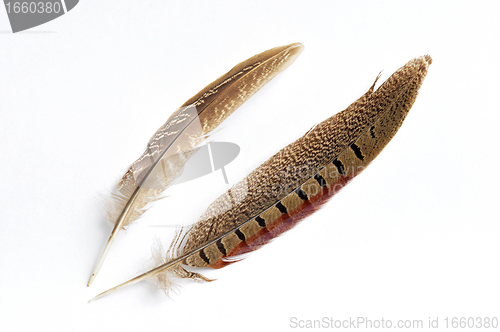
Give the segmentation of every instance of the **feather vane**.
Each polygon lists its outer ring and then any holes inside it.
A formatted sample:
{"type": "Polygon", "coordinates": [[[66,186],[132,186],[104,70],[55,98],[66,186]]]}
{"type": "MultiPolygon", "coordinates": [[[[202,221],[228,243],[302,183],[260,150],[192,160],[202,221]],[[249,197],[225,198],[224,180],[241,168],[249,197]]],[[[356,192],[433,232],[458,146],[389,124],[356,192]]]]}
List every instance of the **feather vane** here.
{"type": "Polygon", "coordinates": [[[114,226],[108,241],[89,281],[88,286],[92,283],[101,267],[118,231],[140,218],[147,209],[147,204],[162,198],[161,194],[173,181],[181,175],[184,164],[196,151],[195,147],[207,139],[208,135],[241,105],[279,73],[292,64],[304,48],[301,43],[296,43],[274,48],[254,56],[239,64],[195,95],[174,112],[163,126],[158,129],[149,142],[146,151],[131,166],[120,181],[117,187],[119,194],[112,194],[112,199],[108,206],[107,218],[114,226]]]}

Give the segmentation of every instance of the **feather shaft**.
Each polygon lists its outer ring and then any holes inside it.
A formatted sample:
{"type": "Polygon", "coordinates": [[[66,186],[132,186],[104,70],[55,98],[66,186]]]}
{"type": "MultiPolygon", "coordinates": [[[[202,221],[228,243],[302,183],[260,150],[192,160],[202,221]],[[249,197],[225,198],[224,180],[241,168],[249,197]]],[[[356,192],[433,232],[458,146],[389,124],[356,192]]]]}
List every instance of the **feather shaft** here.
{"type": "MultiPolygon", "coordinates": [[[[170,268],[180,263],[195,252],[188,252],[172,260],[138,276],[128,281],[114,287],[106,291],[99,294],[90,300],[89,299],[89,303],[100,298],[105,296],[119,289],[136,283],[146,279],[170,268]]],[[[198,249],[202,250],[215,243],[224,237],[224,234],[219,237],[205,244],[198,249]]]]}

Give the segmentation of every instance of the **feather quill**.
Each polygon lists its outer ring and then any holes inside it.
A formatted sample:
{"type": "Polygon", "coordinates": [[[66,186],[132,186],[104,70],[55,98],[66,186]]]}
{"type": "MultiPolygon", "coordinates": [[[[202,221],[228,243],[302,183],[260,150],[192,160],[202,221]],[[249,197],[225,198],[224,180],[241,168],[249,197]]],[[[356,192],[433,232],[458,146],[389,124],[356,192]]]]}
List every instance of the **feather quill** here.
{"type": "Polygon", "coordinates": [[[209,281],[205,276],[187,270],[182,266],[220,268],[238,260],[240,255],[256,250],[295,225],[301,220],[317,210],[353,178],[361,172],[382,150],[397,132],[415,100],[432,61],[430,56],[426,55],[410,61],[398,70],[374,92],[374,87],[378,77],[368,91],[345,110],[333,116],[314,127],[303,136],[277,153],[212,203],[198,221],[183,234],[179,233],[173,241],[163,264],[139,276],[96,296],[92,301],[120,288],[135,283],[155,275],[166,290],[172,285],[169,276],[209,281]]]}
{"type": "Polygon", "coordinates": [[[111,201],[108,205],[107,217],[114,227],[87,285],[92,283],[101,267],[108,252],[119,231],[138,219],[146,210],[149,203],[162,198],[161,194],[175,179],[181,175],[183,166],[189,157],[196,152],[194,148],[207,139],[208,134],[212,131],[248,99],[279,73],[288,67],[296,59],[303,49],[302,43],[294,43],[289,45],[274,48],[254,56],[240,63],[196,94],[173,113],[164,125],[160,127],[150,140],[146,150],[141,157],[136,160],[122,178],[117,187],[119,193],[112,195],[111,201]]]}

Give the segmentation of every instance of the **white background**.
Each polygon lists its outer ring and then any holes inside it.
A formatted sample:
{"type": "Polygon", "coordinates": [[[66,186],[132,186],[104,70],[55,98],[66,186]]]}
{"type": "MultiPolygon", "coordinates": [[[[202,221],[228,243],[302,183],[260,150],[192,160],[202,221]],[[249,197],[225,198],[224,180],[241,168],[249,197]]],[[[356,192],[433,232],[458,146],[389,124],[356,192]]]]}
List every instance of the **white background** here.
{"type": "Polygon", "coordinates": [[[0,331],[100,331],[289,330],[291,317],[301,320],[366,317],[373,320],[421,319],[438,318],[442,328],[446,317],[500,317],[500,278],[499,177],[497,172],[499,156],[499,6],[497,2],[421,1],[122,1],[82,1],[66,15],[23,33],[11,34],[6,12],[0,8],[0,287],[0,331]],[[227,189],[220,172],[168,189],[169,197],[156,204],[141,221],[119,236],[93,286],[85,286],[112,227],[104,219],[100,195],[109,193],[130,164],[142,153],[150,137],[178,106],[239,62],[268,48],[301,41],[306,49],[294,64],[261,90],[227,120],[214,140],[235,142],[242,148],[239,157],[226,168],[230,181],[235,182],[315,124],[342,110],[367,90],[381,69],[384,79],[412,58],[429,53],[434,60],[417,100],[399,133],[371,166],[317,213],[289,232],[243,261],[221,270],[206,271],[207,276],[219,279],[209,284],[182,282],[180,291],[170,299],[146,281],[87,305],[93,296],[148,269],[151,249],[155,236],[168,246],[173,229],[150,226],[194,222],[213,199],[227,189]]]}

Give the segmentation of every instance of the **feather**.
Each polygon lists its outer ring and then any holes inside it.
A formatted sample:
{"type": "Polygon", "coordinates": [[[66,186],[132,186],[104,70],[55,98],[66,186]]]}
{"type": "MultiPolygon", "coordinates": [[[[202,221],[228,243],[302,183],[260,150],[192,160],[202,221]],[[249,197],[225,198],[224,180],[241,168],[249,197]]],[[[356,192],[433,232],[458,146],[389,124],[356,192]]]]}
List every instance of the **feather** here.
{"type": "Polygon", "coordinates": [[[318,124],[300,138],[277,153],[212,203],[198,221],[181,236],[177,236],[170,247],[167,257],[161,265],[133,279],[96,296],[94,300],[122,287],[156,275],[166,288],[171,286],[169,276],[209,281],[204,276],[187,270],[182,266],[221,268],[237,260],[240,255],[256,250],[292,227],[300,221],[317,210],[353,178],[361,172],[381,151],[398,131],[415,100],[432,61],[430,56],[426,55],[410,61],[398,70],[374,92],[374,86],[378,79],[364,95],[343,111],[318,124]]]}
{"type": "Polygon", "coordinates": [[[113,223],[114,227],[87,286],[91,284],[98,272],[119,230],[127,226],[138,219],[146,210],[149,203],[162,198],[161,193],[178,177],[182,174],[183,165],[196,151],[195,147],[207,139],[208,134],[212,131],[241,105],[279,73],[288,67],[296,59],[303,49],[302,43],[294,43],[289,45],[274,48],[254,56],[239,64],[200,91],[174,112],[163,126],[159,128],[150,140],[146,150],[141,157],[136,160],[125,174],[117,186],[119,194],[113,194],[108,206],[107,219],[113,223]]]}

